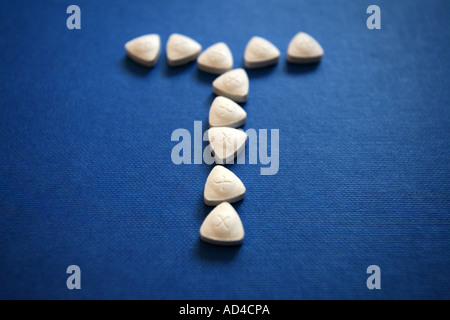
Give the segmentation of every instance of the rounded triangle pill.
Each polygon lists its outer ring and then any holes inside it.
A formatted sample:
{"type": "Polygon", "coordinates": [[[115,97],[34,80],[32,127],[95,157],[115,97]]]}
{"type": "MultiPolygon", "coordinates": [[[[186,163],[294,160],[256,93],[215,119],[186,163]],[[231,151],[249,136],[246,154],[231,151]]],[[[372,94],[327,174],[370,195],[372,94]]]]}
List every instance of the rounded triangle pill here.
{"type": "Polygon", "coordinates": [[[261,37],[253,36],[249,41],[246,47],[244,55],[244,63],[246,68],[262,68],[270,66],[276,64],[278,61],[280,56],[280,52],[277,47],[267,40],[261,37]]]}
{"type": "Polygon", "coordinates": [[[133,39],[129,41],[125,44],[125,48],[128,57],[138,63],[147,67],[153,67],[157,62],[160,54],[161,48],[161,42],[159,34],[148,34],[133,39]]]}
{"type": "Polygon", "coordinates": [[[191,38],[181,34],[174,33],[169,36],[166,46],[166,51],[167,61],[170,66],[180,66],[188,63],[195,60],[198,56],[202,50],[202,46],[196,41],[191,38]]]}
{"type": "Polygon", "coordinates": [[[228,98],[221,96],[217,96],[212,103],[209,113],[209,127],[227,127],[238,128],[244,125],[247,118],[247,114],[242,107],[235,102],[228,98]]]}
{"type": "Polygon", "coordinates": [[[303,32],[298,32],[292,39],[289,44],[288,48],[287,57],[287,61],[293,63],[301,64],[316,63],[320,61],[324,53],[324,51],[320,44],[313,37],[308,34],[303,32]]]}
{"type": "Polygon", "coordinates": [[[220,165],[216,165],[211,171],[206,181],[204,189],[204,201],[206,205],[214,206],[224,202],[234,203],[243,199],[245,195],[246,189],[241,180],[230,170],[220,165]]]}
{"type": "Polygon", "coordinates": [[[242,222],[238,214],[231,204],[227,202],[223,202],[215,207],[208,215],[203,222],[200,228],[200,239],[206,242],[218,245],[229,246],[242,244],[245,234],[242,222]]]}
{"type": "Polygon", "coordinates": [[[249,80],[246,72],[243,68],[239,68],[228,71],[221,75],[213,81],[213,92],[217,95],[226,97],[237,102],[243,102],[247,101],[249,89],[249,80]]]}
{"type": "Polygon", "coordinates": [[[227,71],[232,69],[233,65],[233,57],[231,51],[227,45],[223,42],[219,42],[209,47],[199,55],[197,59],[198,69],[199,69],[205,72],[216,74],[221,74],[227,71]]]}
{"type": "Polygon", "coordinates": [[[245,149],[245,145],[247,140],[247,135],[244,131],[233,128],[225,127],[213,127],[208,130],[208,138],[210,143],[210,147],[214,157],[216,164],[229,164],[234,163],[234,158],[238,156],[245,149]]]}

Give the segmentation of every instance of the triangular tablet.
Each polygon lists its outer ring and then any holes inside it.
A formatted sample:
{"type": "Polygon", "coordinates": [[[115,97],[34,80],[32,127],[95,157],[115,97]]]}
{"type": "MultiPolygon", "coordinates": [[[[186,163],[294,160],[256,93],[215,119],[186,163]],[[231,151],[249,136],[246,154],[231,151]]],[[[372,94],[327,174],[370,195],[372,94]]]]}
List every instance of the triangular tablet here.
{"type": "Polygon", "coordinates": [[[210,142],[211,150],[214,156],[216,164],[227,164],[234,163],[234,158],[240,154],[245,148],[245,144],[247,140],[247,134],[241,130],[236,129],[227,127],[215,127],[208,129],[208,138],[210,142]]]}
{"type": "Polygon", "coordinates": [[[203,222],[200,229],[200,237],[203,241],[218,245],[228,246],[242,244],[245,234],[241,219],[233,207],[227,202],[223,202],[213,209],[208,215],[203,222]]]}
{"type": "Polygon", "coordinates": [[[247,100],[249,89],[249,80],[247,74],[244,69],[241,68],[237,69],[231,70],[223,74],[217,78],[213,82],[213,92],[218,95],[224,96],[233,100],[237,102],[244,102],[247,100]]]}
{"type": "Polygon", "coordinates": [[[239,201],[244,198],[246,190],[245,186],[239,178],[232,172],[228,169],[220,165],[216,165],[212,170],[209,175],[206,181],[204,191],[204,201],[206,205],[213,206],[217,205],[225,201],[231,203],[239,201]]]}
{"type": "Polygon", "coordinates": [[[324,51],[320,44],[311,36],[309,34],[302,32],[298,32],[293,38],[290,43],[288,47],[287,58],[288,62],[302,64],[315,63],[320,61],[324,53],[324,51]]]}
{"type": "Polygon", "coordinates": [[[159,34],[148,34],[133,39],[129,41],[125,44],[125,47],[127,54],[131,59],[140,64],[149,67],[153,67],[157,63],[160,53],[161,43],[159,34]]]}
{"type": "Polygon", "coordinates": [[[251,38],[246,47],[244,55],[244,63],[247,68],[261,68],[276,64],[280,56],[280,51],[272,43],[265,39],[257,36],[251,38]]]}
{"type": "Polygon", "coordinates": [[[166,52],[168,64],[171,66],[179,66],[195,60],[201,51],[202,47],[198,42],[186,36],[177,33],[173,33],[169,38],[166,47],[166,52]]]}
{"type": "Polygon", "coordinates": [[[221,74],[227,71],[232,69],[233,65],[233,57],[231,52],[228,46],[223,42],[219,42],[209,47],[197,57],[198,68],[203,71],[215,74],[221,74]]]}
{"type": "Polygon", "coordinates": [[[233,101],[227,98],[222,96],[218,96],[213,100],[209,113],[209,127],[230,127],[237,128],[242,126],[246,122],[247,114],[243,109],[243,108],[233,101]]]}

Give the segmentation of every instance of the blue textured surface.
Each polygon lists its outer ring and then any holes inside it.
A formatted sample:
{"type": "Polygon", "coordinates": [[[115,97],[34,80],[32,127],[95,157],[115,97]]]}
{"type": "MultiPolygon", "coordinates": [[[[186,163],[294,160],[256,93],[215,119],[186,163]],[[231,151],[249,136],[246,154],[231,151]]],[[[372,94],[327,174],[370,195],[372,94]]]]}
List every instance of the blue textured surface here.
{"type": "Polygon", "coordinates": [[[450,299],[450,289],[450,159],[450,26],[450,1],[78,1],[9,1],[0,8],[0,214],[0,298],[7,299],[117,299],[450,299]],[[206,130],[214,76],[198,72],[195,63],[176,69],[167,66],[164,49],[156,67],[148,71],[125,58],[123,44],[132,38],[147,33],[160,33],[163,47],[172,31],[196,38],[205,48],[218,41],[225,41],[233,51],[236,67],[241,66],[245,45],[252,35],[261,35],[274,43],[283,54],[277,67],[250,72],[250,95],[245,107],[249,117],[244,129],[280,129],[280,170],[276,176],[260,176],[261,164],[232,165],[232,169],[247,186],[247,197],[236,206],[246,229],[246,239],[241,247],[222,248],[200,242],[197,230],[210,209],[202,203],[203,186],[211,167],[205,164],[176,166],[171,161],[172,131],[178,127],[193,131],[194,120],[201,120],[206,130]],[[325,48],[324,60],[317,66],[290,66],[285,63],[286,48],[292,36],[300,30],[312,34],[325,48]],[[75,3],[82,8],[82,31],[66,29],[66,7],[75,3]],[[382,7],[382,30],[366,29],[366,9],[372,3],[382,7]],[[82,290],[66,289],[66,267],[72,264],[81,266],[82,290]],[[366,289],[366,267],[375,264],[381,267],[381,290],[366,289]]]}

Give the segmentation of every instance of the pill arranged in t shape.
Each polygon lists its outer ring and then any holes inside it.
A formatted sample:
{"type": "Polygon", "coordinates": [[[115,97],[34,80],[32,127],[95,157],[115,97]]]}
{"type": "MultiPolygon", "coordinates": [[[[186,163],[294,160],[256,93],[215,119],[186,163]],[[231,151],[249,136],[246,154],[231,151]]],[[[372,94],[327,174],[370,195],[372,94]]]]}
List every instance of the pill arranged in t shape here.
{"type": "MultiPolygon", "coordinates": [[[[169,38],[166,45],[166,54],[168,64],[173,67],[185,64],[197,59],[198,70],[220,75],[212,83],[213,92],[217,95],[210,107],[208,136],[211,150],[217,164],[230,164],[244,149],[248,137],[244,131],[236,129],[246,123],[247,113],[235,102],[244,102],[248,99],[249,87],[249,80],[246,72],[243,68],[233,69],[233,56],[228,46],[224,42],[219,42],[211,46],[201,53],[202,47],[198,42],[184,35],[173,33],[169,38]]],[[[218,245],[228,246],[241,244],[244,238],[244,230],[241,219],[231,204],[244,198],[246,189],[241,180],[230,170],[220,165],[216,165],[211,171],[206,181],[204,189],[204,201],[206,205],[216,206],[208,215],[203,222],[200,229],[200,237],[203,241],[218,245]]],[[[290,41],[287,52],[287,62],[303,64],[319,62],[324,54],[323,48],[311,35],[299,31],[290,41]]],[[[128,56],[138,63],[148,67],[154,66],[158,61],[161,49],[161,41],[158,34],[148,34],[130,40],[124,45],[128,56]]],[[[261,68],[276,64],[280,56],[280,51],[270,42],[263,38],[255,36],[248,41],[244,54],[244,63],[246,68],[261,68]]]]}

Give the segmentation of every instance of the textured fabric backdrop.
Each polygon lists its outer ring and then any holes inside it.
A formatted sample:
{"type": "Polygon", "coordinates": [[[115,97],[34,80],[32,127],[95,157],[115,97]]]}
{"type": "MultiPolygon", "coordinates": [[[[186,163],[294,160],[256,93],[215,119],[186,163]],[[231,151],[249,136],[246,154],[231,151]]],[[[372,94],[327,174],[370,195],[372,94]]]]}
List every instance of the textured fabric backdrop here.
{"type": "Polygon", "coordinates": [[[450,190],[450,76],[450,1],[429,1],[91,1],[7,1],[0,8],[0,105],[0,299],[450,299],[450,190]],[[165,51],[166,38],[175,31],[197,39],[205,48],[218,41],[227,42],[233,53],[236,67],[242,66],[244,47],[252,35],[263,36],[275,44],[283,54],[274,68],[249,71],[250,88],[245,129],[280,129],[279,173],[273,176],[260,176],[261,163],[229,166],[247,186],[246,199],[235,205],[247,233],[242,247],[223,248],[200,242],[198,233],[201,223],[211,208],[203,205],[203,186],[211,167],[205,164],[176,165],[171,162],[172,131],[182,127],[193,133],[195,119],[201,121],[206,131],[213,76],[198,71],[195,63],[176,69],[167,66],[165,51]],[[323,46],[326,54],[318,66],[292,66],[285,63],[287,45],[297,31],[310,32],[323,46]],[[150,71],[125,58],[124,42],[148,32],[161,34],[163,52],[157,65],[150,71]],[[381,7],[381,30],[366,29],[366,8],[373,3],[381,7]],[[66,29],[66,7],[76,3],[81,9],[81,30],[66,29]],[[81,290],[66,289],[66,267],[75,264],[81,268],[81,290]],[[373,264],[381,268],[381,290],[366,289],[366,268],[373,264]]]}

